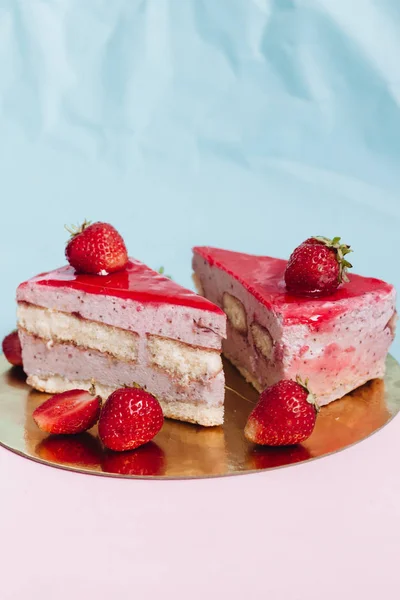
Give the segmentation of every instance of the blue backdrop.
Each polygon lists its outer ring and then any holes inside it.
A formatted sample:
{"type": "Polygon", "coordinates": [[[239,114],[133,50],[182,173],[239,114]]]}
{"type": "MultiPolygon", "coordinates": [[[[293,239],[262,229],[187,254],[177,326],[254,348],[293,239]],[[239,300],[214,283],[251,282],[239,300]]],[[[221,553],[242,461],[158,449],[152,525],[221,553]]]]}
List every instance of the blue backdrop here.
{"type": "Polygon", "coordinates": [[[341,235],[355,250],[352,260],[356,271],[388,279],[399,286],[398,252],[400,168],[400,3],[396,0],[87,0],[0,0],[0,145],[1,225],[0,246],[1,292],[0,335],[4,335],[15,323],[14,293],[18,283],[36,273],[64,263],[65,224],[87,219],[110,221],[123,233],[131,254],[155,267],[164,265],[177,281],[190,286],[191,245],[209,244],[251,252],[287,257],[293,247],[310,234],[341,235]]]}

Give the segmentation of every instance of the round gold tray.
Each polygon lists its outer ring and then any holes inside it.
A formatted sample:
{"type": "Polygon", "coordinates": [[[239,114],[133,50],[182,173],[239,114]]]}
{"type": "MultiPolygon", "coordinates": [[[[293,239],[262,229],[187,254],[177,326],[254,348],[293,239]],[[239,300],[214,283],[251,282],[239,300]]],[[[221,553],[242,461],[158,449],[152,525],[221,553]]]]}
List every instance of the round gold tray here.
{"type": "Polygon", "coordinates": [[[258,394],[238,373],[230,364],[225,361],[226,385],[233,389],[226,391],[225,423],[222,427],[206,428],[167,419],[161,431],[152,442],[134,451],[123,453],[116,453],[104,450],[98,438],[96,426],[86,433],[74,436],[48,436],[38,429],[31,416],[34,409],[48,397],[26,386],[24,373],[18,368],[10,368],[4,357],[0,357],[0,445],[18,454],[42,463],[68,470],[104,476],[152,478],[199,478],[255,472],[306,461],[340,450],[367,437],[387,423],[400,409],[400,366],[390,355],[387,360],[387,372],[385,380],[373,380],[339,400],[321,409],[314,432],[304,444],[285,448],[256,447],[246,441],[243,434],[244,425],[253,406],[257,400],[258,394]]]}

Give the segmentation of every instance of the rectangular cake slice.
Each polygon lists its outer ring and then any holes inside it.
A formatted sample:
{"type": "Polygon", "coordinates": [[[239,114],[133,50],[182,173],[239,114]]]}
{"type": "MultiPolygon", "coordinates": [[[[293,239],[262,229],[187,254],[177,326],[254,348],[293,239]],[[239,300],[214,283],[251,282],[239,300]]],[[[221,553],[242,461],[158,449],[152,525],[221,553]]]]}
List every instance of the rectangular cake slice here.
{"type": "Polygon", "coordinates": [[[282,379],[308,378],[310,388],[322,405],[337,399],[371,379],[382,377],[385,370],[385,360],[394,335],[396,317],[395,306],[395,291],[393,286],[376,279],[349,274],[350,282],[343,285],[331,296],[318,298],[295,297],[286,293],[284,278],[286,261],[268,257],[250,255],[207,247],[195,247],[193,261],[194,279],[199,292],[224,310],[228,318],[227,337],[223,342],[223,353],[258,391],[282,379]]]}
{"type": "Polygon", "coordinates": [[[145,388],[157,397],[167,417],[196,423],[207,426],[219,425],[223,422],[224,380],[221,357],[221,342],[226,333],[226,316],[219,307],[131,258],[125,270],[109,275],[77,275],[72,267],[68,266],[36,277],[21,284],[17,291],[19,336],[21,340],[24,369],[28,376],[28,383],[38,390],[54,393],[76,388],[89,389],[93,382],[97,393],[105,399],[113,391],[119,387],[135,383],[145,388]]]}

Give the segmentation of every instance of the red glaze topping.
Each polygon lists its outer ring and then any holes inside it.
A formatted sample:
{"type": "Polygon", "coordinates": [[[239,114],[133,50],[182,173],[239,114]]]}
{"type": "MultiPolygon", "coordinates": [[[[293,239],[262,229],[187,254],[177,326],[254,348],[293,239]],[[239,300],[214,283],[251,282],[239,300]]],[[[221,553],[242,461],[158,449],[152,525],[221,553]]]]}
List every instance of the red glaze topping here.
{"type": "MultiPolygon", "coordinates": [[[[223,311],[211,302],[191,291],[186,289],[170,279],[154,271],[142,263],[134,259],[130,259],[125,269],[105,276],[95,275],[77,274],[72,266],[66,266],[50,272],[39,275],[28,281],[43,286],[72,289],[94,295],[111,296],[143,303],[169,304],[185,306],[223,315],[223,311]]],[[[20,287],[29,284],[25,282],[20,287]]]]}
{"type": "Polygon", "coordinates": [[[285,324],[306,324],[316,326],[335,317],[342,312],[346,311],[348,304],[344,301],[357,298],[369,293],[376,293],[377,299],[388,294],[393,290],[393,286],[375,278],[369,278],[353,274],[348,274],[350,281],[342,285],[331,295],[317,298],[295,296],[287,293],[284,278],[284,273],[287,261],[280,259],[263,256],[258,256],[208,247],[196,247],[192,250],[204,259],[210,266],[214,266],[224,271],[241,283],[257,300],[276,313],[282,314],[285,324]]]}

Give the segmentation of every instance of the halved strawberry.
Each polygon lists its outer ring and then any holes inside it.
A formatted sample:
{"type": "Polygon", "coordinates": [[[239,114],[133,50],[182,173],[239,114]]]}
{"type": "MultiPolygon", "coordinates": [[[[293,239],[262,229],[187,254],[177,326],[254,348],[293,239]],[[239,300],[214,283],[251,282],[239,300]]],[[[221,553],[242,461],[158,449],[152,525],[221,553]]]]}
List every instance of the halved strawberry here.
{"type": "Polygon", "coordinates": [[[93,396],[90,392],[77,389],[54,395],[33,411],[33,418],[39,428],[43,431],[54,434],[74,434],[83,432],[91,428],[98,420],[101,407],[101,398],[93,396]]]}
{"type": "Polygon", "coordinates": [[[17,329],[9,334],[3,339],[2,346],[2,350],[8,362],[14,366],[22,366],[22,351],[17,329]]]}

